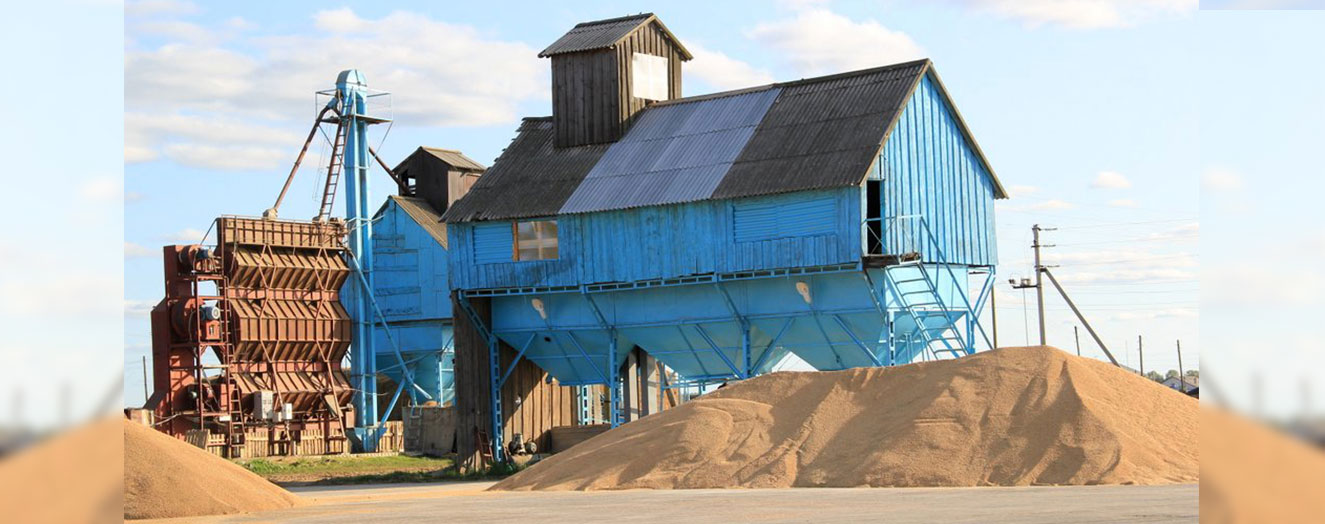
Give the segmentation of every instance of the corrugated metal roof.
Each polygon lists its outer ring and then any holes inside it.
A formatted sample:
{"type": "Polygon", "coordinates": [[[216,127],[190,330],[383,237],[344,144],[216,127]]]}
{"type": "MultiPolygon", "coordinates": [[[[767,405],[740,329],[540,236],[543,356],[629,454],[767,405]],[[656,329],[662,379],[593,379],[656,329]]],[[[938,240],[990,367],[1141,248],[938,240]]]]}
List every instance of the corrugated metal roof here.
{"type": "Polygon", "coordinates": [[[909,96],[929,64],[928,59],[865,71],[788,83],[722,182],[712,194],[712,198],[731,198],[835,187],[858,184],[877,156],[885,135],[904,107],[909,96]]]}
{"type": "Polygon", "coordinates": [[[486,170],[486,167],[463,154],[459,151],[455,150],[422,146],[420,149],[430,154],[455,168],[480,172],[486,170]]]}
{"type": "MultiPolygon", "coordinates": [[[[448,222],[535,217],[701,200],[734,198],[858,185],[875,159],[919,81],[933,69],[928,59],[861,71],[776,84],[770,86],[674,100],[655,104],[641,111],[625,137],[616,143],[555,149],[550,118],[526,119],[518,137],[467,195],[443,215],[448,222]]],[[[964,134],[990,175],[994,173],[955,110],[964,134]]],[[[994,175],[995,197],[1007,197],[994,175]]]]}
{"type": "Polygon", "coordinates": [[[389,195],[389,199],[397,204],[412,219],[418,224],[443,247],[448,247],[446,225],[442,221],[442,217],[422,198],[389,195]]]}
{"type": "Polygon", "coordinates": [[[701,200],[709,198],[752,135],[780,91],[776,87],[684,103],[665,104],[643,112],[621,140],[612,144],[560,210],[562,214],[627,208],[701,200]]]}
{"type": "Polygon", "coordinates": [[[465,196],[453,203],[443,216],[444,221],[453,222],[524,218],[556,215],[563,205],[608,148],[609,143],[562,148],[555,148],[552,117],[524,118],[517,136],[501,155],[465,196]]]}
{"type": "Polygon", "coordinates": [[[693,57],[673,34],[651,12],[634,15],[581,23],[577,25],[541,52],[538,57],[548,57],[560,54],[610,48],[644,24],[655,22],[659,28],[678,49],[684,60],[689,60],[693,57]]]}

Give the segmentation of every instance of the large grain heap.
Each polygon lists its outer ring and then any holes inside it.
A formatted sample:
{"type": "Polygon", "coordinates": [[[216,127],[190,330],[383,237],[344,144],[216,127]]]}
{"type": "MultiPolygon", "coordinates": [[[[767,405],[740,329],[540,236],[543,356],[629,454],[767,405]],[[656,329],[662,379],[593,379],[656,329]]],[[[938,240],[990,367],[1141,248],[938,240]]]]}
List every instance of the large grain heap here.
{"type": "Polygon", "coordinates": [[[683,405],[609,431],[546,460],[492,487],[501,490],[592,490],[642,488],[773,488],[797,486],[932,486],[1132,484],[1186,483],[1198,481],[1198,401],[1114,366],[1043,346],[991,351],[956,360],[830,372],[781,372],[737,383],[683,405]]]}
{"type": "Polygon", "coordinates": [[[179,440],[137,423],[125,420],[124,425],[124,519],[160,518],[240,513],[293,507],[302,503],[298,497],[233,463],[179,440]]]}

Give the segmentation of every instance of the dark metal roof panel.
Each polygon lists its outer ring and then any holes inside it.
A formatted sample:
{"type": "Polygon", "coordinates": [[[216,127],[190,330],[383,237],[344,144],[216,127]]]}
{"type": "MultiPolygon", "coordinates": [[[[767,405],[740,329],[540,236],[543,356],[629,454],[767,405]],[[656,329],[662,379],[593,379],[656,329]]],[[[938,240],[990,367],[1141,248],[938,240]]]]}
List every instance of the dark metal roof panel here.
{"type": "Polygon", "coordinates": [[[465,196],[453,203],[442,217],[447,222],[458,222],[536,217],[555,215],[608,148],[608,144],[602,144],[562,148],[553,147],[553,124],[550,117],[524,119],[516,138],[465,196]]]}
{"type": "Polygon", "coordinates": [[[445,248],[448,244],[445,224],[441,221],[441,217],[427,201],[421,198],[392,195],[388,198],[394,202],[414,221],[418,224],[436,241],[445,248]]]}
{"type": "Polygon", "coordinates": [[[484,171],[486,167],[463,154],[461,151],[423,146],[421,149],[455,168],[462,170],[467,170],[480,172],[484,171]]]}
{"type": "Polygon", "coordinates": [[[732,163],[742,151],[778,94],[777,87],[729,96],[655,106],[644,110],[623,138],[611,146],[559,211],[564,214],[677,203],[707,199],[723,179],[732,163]]]}
{"type": "Polygon", "coordinates": [[[928,59],[870,70],[782,84],[780,95],[769,110],[744,149],[713,194],[712,198],[732,198],[836,187],[858,184],[876,157],[887,132],[902,110],[915,86],[929,65],[928,59]]]}
{"type": "Polygon", "coordinates": [[[546,57],[558,54],[592,50],[610,47],[654,17],[650,12],[636,15],[582,23],[577,25],[545,49],[539,53],[538,57],[546,57]]]}

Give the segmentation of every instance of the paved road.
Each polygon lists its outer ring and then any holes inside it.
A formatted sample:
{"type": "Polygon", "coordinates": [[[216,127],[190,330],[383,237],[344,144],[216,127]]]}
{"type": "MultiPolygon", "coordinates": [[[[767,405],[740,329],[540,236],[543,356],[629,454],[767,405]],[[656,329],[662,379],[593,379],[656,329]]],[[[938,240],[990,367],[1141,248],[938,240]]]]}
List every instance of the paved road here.
{"type": "Polygon", "coordinates": [[[444,520],[463,523],[529,521],[581,524],[594,521],[633,522],[680,521],[691,522],[854,522],[933,523],[1049,523],[1198,522],[1198,485],[1150,486],[930,488],[810,488],[750,490],[707,490],[582,492],[492,493],[482,491],[492,483],[471,482],[442,484],[316,488],[297,488],[292,491],[313,501],[314,505],[281,511],[200,519],[194,517],[187,522],[236,523],[417,523],[444,520]]]}

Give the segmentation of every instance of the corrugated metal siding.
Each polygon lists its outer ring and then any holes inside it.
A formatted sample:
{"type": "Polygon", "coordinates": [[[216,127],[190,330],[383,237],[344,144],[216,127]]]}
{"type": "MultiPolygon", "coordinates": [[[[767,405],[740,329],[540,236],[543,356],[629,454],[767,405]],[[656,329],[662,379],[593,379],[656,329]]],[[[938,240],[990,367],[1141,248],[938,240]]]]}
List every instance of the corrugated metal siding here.
{"type": "Polygon", "coordinates": [[[733,204],[733,230],[736,243],[833,233],[839,224],[836,199],[830,194],[807,199],[802,195],[794,195],[799,198],[780,197],[776,198],[738,201],[733,204]]]}
{"type": "Polygon", "coordinates": [[[774,88],[754,92],[690,102],[661,105],[642,113],[626,135],[608,149],[561,209],[562,214],[626,208],[708,199],[731,165],[744,147],[780,90],[774,88]]]}
{"type": "MultiPolygon", "coordinates": [[[[976,265],[992,265],[997,263],[993,210],[995,191],[993,178],[966,139],[961,127],[932,77],[927,75],[918,87],[885,146],[881,160],[884,169],[883,216],[923,215],[942,248],[949,263],[976,265]]],[[[936,261],[938,256],[926,244],[922,252],[927,260],[936,261]]]]}
{"type": "Polygon", "coordinates": [[[511,222],[504,221],[476,224],[473,229],[473,264],[486,264],[511,262],[513,258],[513,234],[511,222]]]}
{"type": "MultiPolygon", "coordinates": [[[[559,286],[609,282],[624,282],[711,273],[852,263],[859,260],[860,188],[850,187],[771,197],[759,197],[743,200],[708,201],[562,216],[558,218],[560,260],[550,261],[510,262],[510,239],[504,240],[505,263],[474,264],[473,229],[491,224],[451,224],[449,228],[451,245],[452,289],[475,289],[528,286],[559,286]],[[734,205],[758,205],[777,200],[780,206],[813,208],[832,205],[831,226],[825,227],[816,219],[813,230],[828,230],[830,234],[786,237],[736,243],[732,219],[734,205]]],[[[510,222],[501,222],[508,231],[510,222]]]]}

